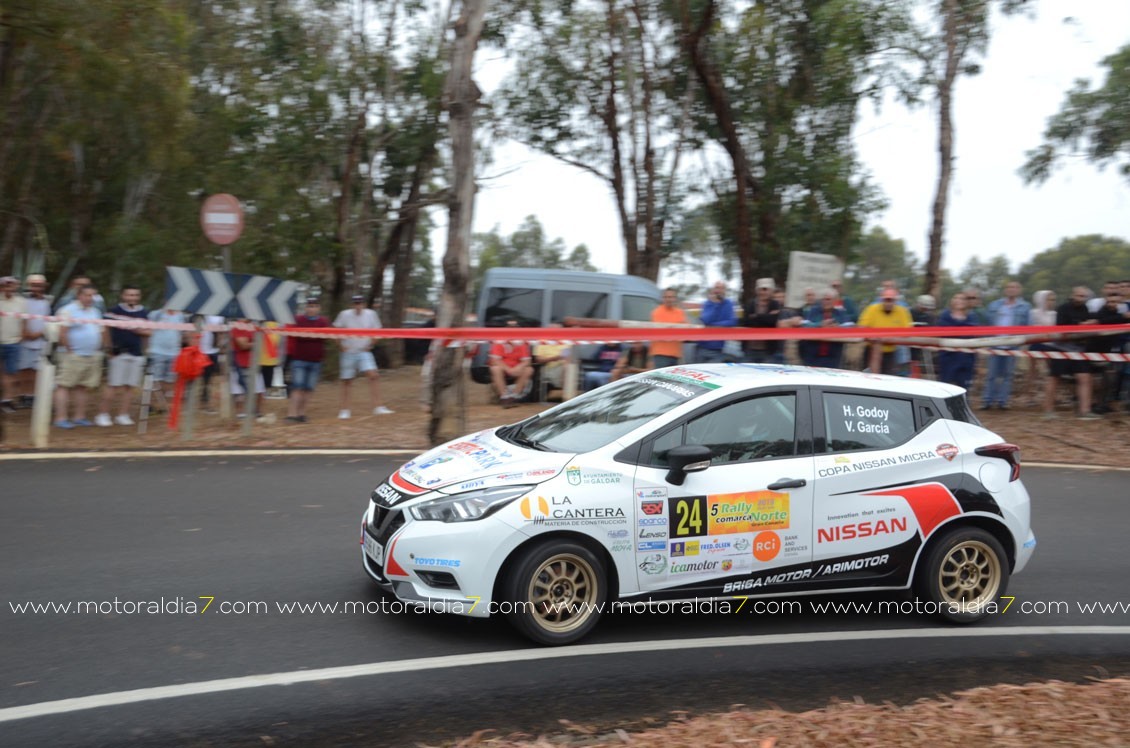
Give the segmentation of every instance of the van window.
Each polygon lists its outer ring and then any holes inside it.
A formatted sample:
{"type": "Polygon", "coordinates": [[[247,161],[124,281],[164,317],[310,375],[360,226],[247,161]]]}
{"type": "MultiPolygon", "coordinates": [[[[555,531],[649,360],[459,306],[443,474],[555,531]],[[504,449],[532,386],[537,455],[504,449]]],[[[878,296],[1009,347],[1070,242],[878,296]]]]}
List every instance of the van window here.
{"type": "Polygon", "coordinates": [[[649,321],[653,310],[659,305],[658,301],[652,298],[632,295],[624,295],[622,298],[622,309],[621,320],[644,321],[649,321]]]}
{"type": "Polygon", "coordinates": [[[515,318],[521,327],[537,327],[541,325],[544,291],[539,289],[490,287],[483,326],[503,326],[508,318],[515,318]]]}
{"type": "Polygon", "coordinates": [[[606,319],[608,315],[608,293],[555,290],[552,295],[551,302],[552,306],[551,321],[560,322],[566,317],[576,317],[606,319]]]}

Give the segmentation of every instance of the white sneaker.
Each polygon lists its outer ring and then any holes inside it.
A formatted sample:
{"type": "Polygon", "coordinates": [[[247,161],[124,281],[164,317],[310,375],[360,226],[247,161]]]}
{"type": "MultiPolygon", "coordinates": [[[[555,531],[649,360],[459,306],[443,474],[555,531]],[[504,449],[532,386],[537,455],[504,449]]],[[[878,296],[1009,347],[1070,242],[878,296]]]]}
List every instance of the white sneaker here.
{"type": "Polygon", "coordinates": [[[338,419],[346,420],[351,418],[351,411],[348,409],[339,410],[338,419]]]}
{"type": "Polygon", "coordinates": [[[109,414],[107,413],[101,413],[96,416],[95,420],[95,424],[100,427],[111,427],[113,423],[109,414]]]}
{"type": "Polygon", "coordinates": [[[375,407],[372,414],[377,415],[393,414],[395,412],[383,405],[375,407]]]}
{"type": "Polygon", "coordinates": [[[114,418],[114,423],[123,426],[132,426],[136,424],[128,414],[120,414],[114,418]]]}

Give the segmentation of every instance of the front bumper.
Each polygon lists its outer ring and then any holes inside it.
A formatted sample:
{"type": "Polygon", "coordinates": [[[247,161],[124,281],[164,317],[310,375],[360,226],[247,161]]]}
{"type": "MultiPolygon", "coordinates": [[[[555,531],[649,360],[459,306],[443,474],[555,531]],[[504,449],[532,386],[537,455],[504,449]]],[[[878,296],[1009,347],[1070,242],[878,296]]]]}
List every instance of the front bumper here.
{"type": "Polygon", "coordinates": [[[466,523],[449,523],[413,520],[404,509],[387,509],[371,502],[362,519],[362,562],[365,572],[382,588],[407,605],[425,607],[430,611],[486,618],[492,613],[494,582],[506,558],[526,537],[493,517],[466,523]],[[383,558],[377,558],[366,551],[365,533],[383,549],[383,558]]]}

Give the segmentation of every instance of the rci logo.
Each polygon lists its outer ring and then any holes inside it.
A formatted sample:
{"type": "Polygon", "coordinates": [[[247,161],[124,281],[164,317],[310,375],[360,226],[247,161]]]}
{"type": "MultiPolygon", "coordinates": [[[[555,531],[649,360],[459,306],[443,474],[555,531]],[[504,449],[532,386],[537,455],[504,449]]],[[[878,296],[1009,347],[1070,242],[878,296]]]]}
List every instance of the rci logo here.
{"type": "Polygon", "coordinates": [[[526,496],[520,501],[520,509],[522,514],[525,519],[530,520],[545,518],[549,513],[548,503],[545,498],[540,496],[536,498],[536,508],[533,505],[534,498],[526,496]]]}
{"type": "Polygon", "coordinates": [[[781,547],[781,541],[777,533],[770,531],[765,531],[760,533],[755,537],[753,545],[753,553],[756,559],[763,562],[769,561],[776,557],[780,551],[781,547]]]}

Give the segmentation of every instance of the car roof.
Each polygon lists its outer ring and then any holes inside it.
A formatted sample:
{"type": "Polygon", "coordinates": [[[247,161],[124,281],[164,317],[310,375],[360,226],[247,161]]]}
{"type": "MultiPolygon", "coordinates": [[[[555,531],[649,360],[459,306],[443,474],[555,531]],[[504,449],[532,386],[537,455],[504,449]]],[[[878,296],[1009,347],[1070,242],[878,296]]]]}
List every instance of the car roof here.
{"type": "Polygon", "coordinates": [[[962,394],[966,391],[959,387],[931,380],[910,378],[847,370],[771,364],[724,364],[690,364],[656,370],[677,375],[697,372],[712,384],[718,385],[719,391],[730,392],[742,389],[788,384],[834,388],[848,388],[915,396],[948,398],[962,394]]]}

